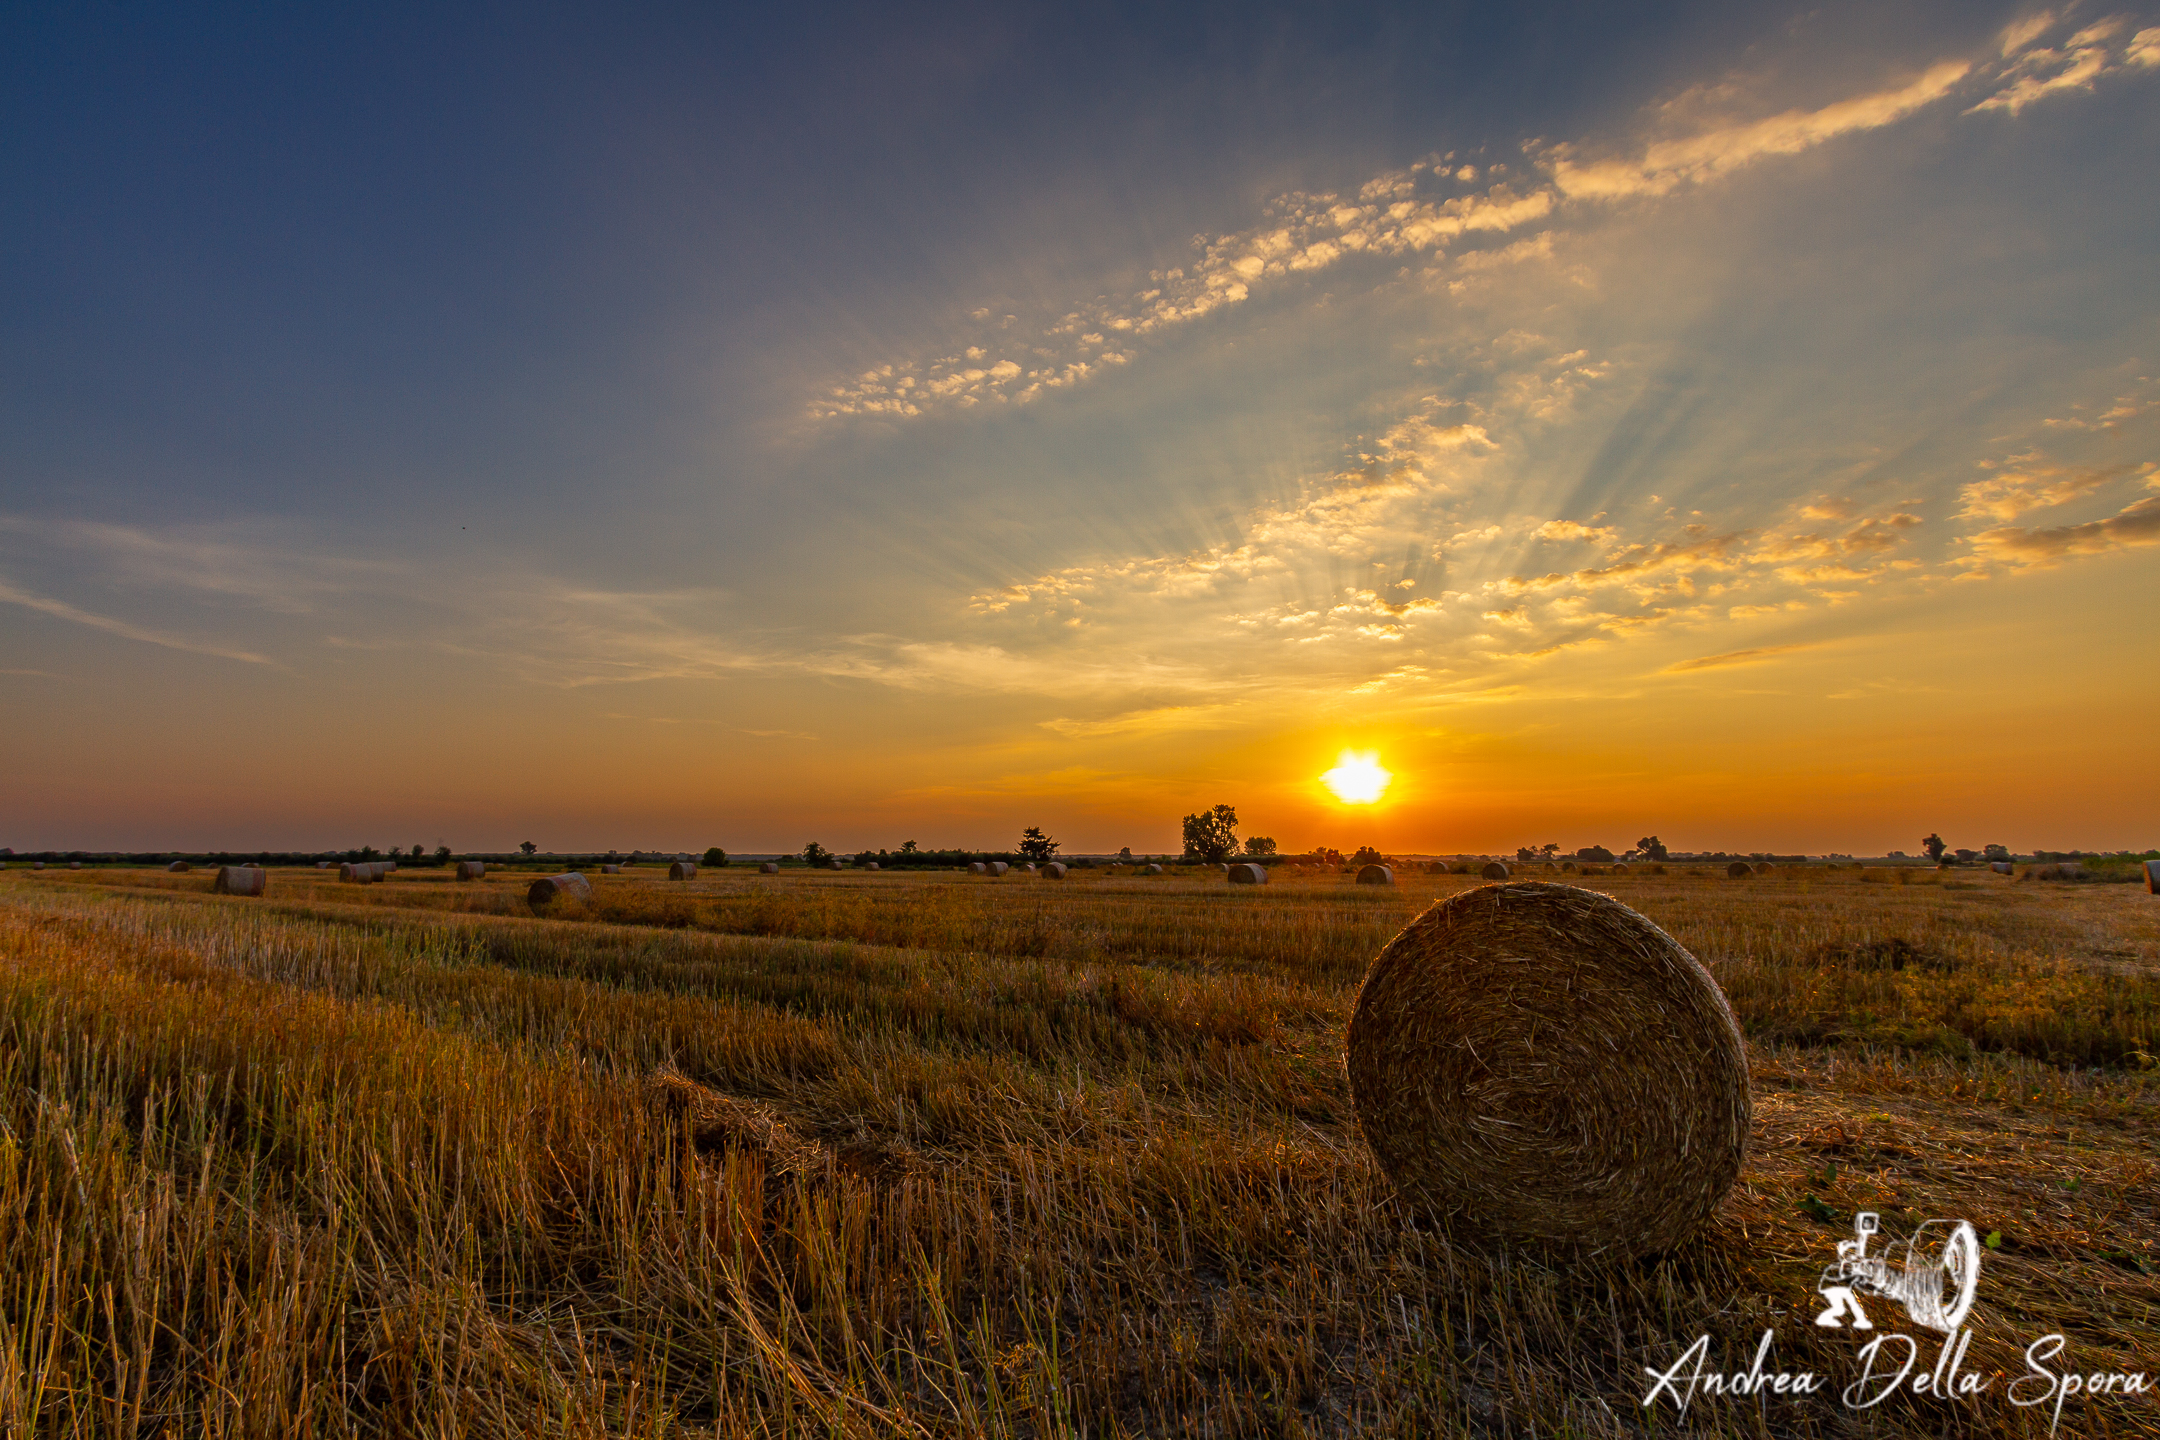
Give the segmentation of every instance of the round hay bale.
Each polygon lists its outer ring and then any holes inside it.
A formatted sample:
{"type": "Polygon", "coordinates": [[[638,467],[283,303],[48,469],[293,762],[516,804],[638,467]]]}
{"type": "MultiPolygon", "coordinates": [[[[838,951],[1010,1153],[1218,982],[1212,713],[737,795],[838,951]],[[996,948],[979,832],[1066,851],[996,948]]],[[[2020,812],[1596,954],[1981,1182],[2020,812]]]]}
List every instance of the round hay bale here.
{"type": "Polygon", "coordinates": [[[1610,867],[1610,873],[1617,874],[1624,874],[1629,873],[1630,868],[1628,864],[1624,862],[1617,862],[1610,867]]]}
{"type": "Polygon", "coordinates": [[[833,871],[842,871],[845,867],[845,862],[838,858],[834,858],[827,862],[826,868],[833,871]]]}
{"type": "Polygon", "coordinates": [[[2009,861],[1990,861],[1989,869],[1994,873],[2002,875],[2013,875],[2015,866],[2009,861]]]}
{"type": "Polygon", "coordinates": [[[2149,860],[2143,863],[2143,873],[2149,894],[2160,894],[2160,860],[2149,860]]]}
{"type": "Polygon", "coordinates": [[[1465,861],[1452,862],[1448,867],[1448,873],[1464,875],[1468,875],[1472,873],[1469,862],[1465,861]]]}
{"type": "Polygon", "coordinates": [[[1655,875],[1663,875],[1667,873],[1666,866],[1662,863],[1652,863],[1647,868],[1647,873],[1655,875]]]}
{"type": "Polygon", "coordinates": [[[1010,866],[1008,862],[998,861],[989,862],[988,871],[993,876],[1002,876],[1009,872],[1010,866]]]}
{"type": "Polygon", "coordinates": [[[1503,881],[1509,878],[1510,872],[1506,864],[1498,861],[1487,862],[1482,868],[1481,873],[1482,878],[1489,881],[1503,881]]]}
{"type": "Polygon", "coordinates": [[[1043,866],[1040,873],[1044,878],[1057,879],[1065,878],[1067,871],[1067,867],[1064,863],[1052,861],[1043,866]]]}
{"type": "Polygon", "coordinates": [[[380,862],[383,868],[385,874],[394,873],[398,870],[398,863],[393,860],[391,861],[380,862]]]}
{"type": "Polygon", "coordinates": [[[979,876],[988,874],[988,867],[986,863],[978,861],[970,862],[967,868],[969,874],[979,876]]]}
{"type": "Polygon", "coordinates": [[[486,872],[485,862],[474,860],[460,861],[456,870],[456,879],[460,881],[477,880],[483,878],[486,872]]]}
{"type": "Polygon", "coordinates": [[[676,861],[670,866],[668,879],[675,881],[684,881],[695,880],[699,869],[695,863],[686,861],[676,861]]]}
{"type": "Polygon", "coordinates": [[[166,867],[169,873],[187,873],[191,871],[192,867],[188,861],[175,860],[166,867]]]}
{"type": "Polygon", "coordinates": [[[1145,868],[1142,873],[1146,875],[1153,876],[1164,874],[1163,868],[1159,863],[1150,863],[1145,868]]]}
{"type": "Polygon", "coordinates": [[[1574,862],[1570,861],[1568,862],[1563,862],[1560,868],[1562,873],[1576,873],[1578,868],[1574,862]]]}
{"type": "Polygon", "coordinates": [[[586,877],[576,872],[568,872],[554,876],[537,879],[528,889],[528,904],[535,914],[543,913],[552,901],[560,896],[582,901],[591,901],[592,889],[586,877]]]}
{"type": "Polygon", "coordinates": [[[778,874],[780,868],[777,862],[769,861],[760,864],[759,873],[764,874],[778,874]]]}
{"type": "Polygon", "coordinates": [[[875,871],[881,868],[880,863],[875,861],[864,862],[863,869],[870,871],[875,871]]]}
{"type": "Polygon", "coordinates": [[[1346,1063],[1360,1128],[1405,1201],[1471,1238],[1614,1256],[1669,1250],[1704,1222],[1739,1174],[1750,1129],[1748,1072],[1739,1027],[1713,979],[1689,953],[1643,916],[1607,896],[1559,883],[1517,882],[1470,889],[1432,906],[1384,948],[1365,975],[1346,1034],[1346,1063]]]}
{"type": "Polygon", "coordinates": [[[40,860],[31,862],[31,869],[35,871],[41,871],[46,868],[44,862],[40,860]]]}
{"type": "Polygon", "coordinates": [[[1546,862],[1542,867],[1543,873],[1559,873],[1558,867],[1550,862],[1546,862]]]}
{"type": "MultiPolygon", "coordinates": [[[[1228,880],[1232,884],[1267,884],[1268,876],[1267,867],[1253,863],[1243,863],[1226,867],[1228,880]]],[[[1384,870],[1386,867],[1367,867],[1367,869],[1379,868],[1384,870]]],[[[1363,882],[1363,871],[1359,879],[1363,882]]]]}
{"type": "Polygon", "coordinates": [[[1391,867],[1378,864],[1368,864],[1359,870],[1356,877],[1356,883],[1363,885],[1377,885],[1390,886],[1395,883],[1391,867]]]}
{"type": "Polygon", "coordinates": [[[267,873],[259,867],[227,866],[219,869],[213,884],[213,893],[241,896],[260,896],[265,893],[267,873]]]}
{"type": "Polygon", "coordinates": [[[1746,862],[1740,861],[1734,861],[1728,864],[1726,871],[1729,878],[1743,878],[1753,873],[1753,867],[1746,862]]]}
{"type": "Polygon", "coordinates": [[[68,868],[72,871],[78,871],[82,869],[82,862],[78,861],[69,861],[68,868]]]}
{"type": "Polygon", "coordinates": [[[314,864],[314,868],[321,870],[326,870],[332,868],[334,862],[326,860],[319,860],[314,864]]]}
{"type": "Polygon", "coordinates": [[[613,863],[607,863],[600,867],[602,875],[619,875],[621,872],[621,865],[613,863]]]}

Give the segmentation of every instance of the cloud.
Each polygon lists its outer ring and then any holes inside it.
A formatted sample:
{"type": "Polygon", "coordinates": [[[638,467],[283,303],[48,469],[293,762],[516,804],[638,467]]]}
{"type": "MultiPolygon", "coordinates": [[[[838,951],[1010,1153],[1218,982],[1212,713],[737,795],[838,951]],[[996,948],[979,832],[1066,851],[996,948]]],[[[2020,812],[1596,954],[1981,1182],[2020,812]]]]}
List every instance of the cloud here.
{"type": "Polygon", "coordinates": [[[18,605],[54,617],[140,642],[186,652],[253,664],[269,665],[273,663],[268,657],[252,652],[197,641],[141,627],[119,619],[83,610],[66,602],[25,592],[4,581],[0,581],[0,602],[18,605]]]}
{"type": "Polygon", "coordinates": [[[2049,463],[2034,463],[2037,457],[2025,456],[2019,468],[1965,484],[1959,491],[1964,505],[1959,514],[1965,518],[2007,521],[2029,511],[2057,506],[2091,495],[2127,473],[2131,467],[2126,465],[2097,468],[2082,468],[2049,463]]]}
{"type": "Polygon", "coordinates": [[[2125,62],[2146,68],[2160,67],[2160,27],[2141,29],[2134,36],[2126,48],[2125,62]]]}
{"type": "Polygon", "coordinates": [[[1728,174],[1766,157],[1795,155],[1836,137],[1886,127],[1947,96],[1973,69],[1971,62],[1945,59],[1896,88],[1853,97],[1812,110],[1792,110],[1763,119],[1718,128],[1696,135],[1652,144],[1635,160],[1610,159],[1577,165],[1574,146],[1557,146],[1547,153],[1554,185],[1569,199],[1612,200],[1640,196],[1662,196],[1683,185],[1701,183],[1728,174]]]}
{"type": "Polygon", "coordinates": [[[1099,720],[1080,720],[1062,717],[1040,722],[1042,727],[1067,738],[1086,739],[1120,735],[1160,734],[1178,731],[1222,728],[1238,708],[1227,704],[1203,704],[1135,710],[1099,720]]]}
{"type": "MultiPolygon", "coordinates": [[[[2010,82],[1968,110],[1968,114],[1998,111],[2013,116],[2040,98],[2066,91],[2090,91],[2098,78],[2122,66],[2110,63],[2108,42],[2128,27],[2124,17],[2105,18],[2076,32],[2061,48],[2023,49],[2026,44],[2052,26],[2053,16],[2043,13],[2005,33],[2005,56],[2020,50],[1999,77],[2010,82]],[[2010,43],[2013,32],[2019,37],[2015,48],[2010,43]]],[[[2140,31],[2123,58],[2123,63],[2150,64],[2137,50],[2140,31]]]]}
{"type": "Polygon", "coordinates": [[[2073,525],[2033,529],[1999,526],[1968,538],[1976,562],[2000,562],[2019,569],[2049,567],[2071,557],[2102,554],[2121,549],[2160,543],[2160,495],[2131,503],[2112,517],[2073,525]]]}
{"type": "Polygon", "coordinates": [[[1675,663],[1665,667],[1660,673],[1669,674],[1691,673],[1704,670],[1765,663],[1779,656],[1820,647],[1819,643],[1809,642],[1743,649],[1675,663]]]}
{"type": "Polygon", "coordinates": [[[360,559],[324,553],[304,538],[281,527],[247,522],[179,527],[161,532],[111,523],[0,515],[0,532],[23,535],[48,548],[91,552],[112,580],[126,586],[177,589],[247,601],[263,609],[288,614],[311,613],[325,598],[383,587],[410,571],[402,562],[360,559]]]}

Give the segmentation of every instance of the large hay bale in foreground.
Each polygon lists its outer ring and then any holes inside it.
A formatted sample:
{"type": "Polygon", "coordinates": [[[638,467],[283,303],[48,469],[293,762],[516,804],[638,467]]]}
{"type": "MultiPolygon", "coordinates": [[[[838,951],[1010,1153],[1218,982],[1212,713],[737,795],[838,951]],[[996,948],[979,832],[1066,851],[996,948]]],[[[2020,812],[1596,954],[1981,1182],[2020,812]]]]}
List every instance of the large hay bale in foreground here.
{"type": "Polygon", "coordinates": [[[1740,1172],[1749,1131],[1748,1073],[1739,1027],[1714,981],[1686,950],[1643,916],[1607,896],[1564,884],[1516,882],[1470,889],[1430,908],[1384,948],[1365,976],[1346,1034],[1346,1066],[1361,1130],[1406,1202],[1469,1238],[1617,1255],[1670,1250],[1701,1226],[1740,1172]]]}
{"type": "Polygon", "coordinates": [[[1042,867],[1041,874],[1044,878],[1059,879],[1064,879],[1067,873],[1067,867],[1064,863],[1052,861],[1042,867]]]}
{"type": "Polygon", "coordinates": [[[677,861],[671,864],[669,871],[669,879],[675,881],[684,881],[695,880],[698,872],[697,864],[686,861],[677,861]]]}
{"type": "Polygon", "coordinates": [[[190,863],[182,860],[176,860],[168,864],[167,869],[169,873],[187,873],[191,871],[192,867],[190,863]]]}
{"type": "Polygon", "coordinates": [[[1509,878],[1510,872],[1506,864],[1498,861],[1487,862],[1482,868],[1481,877],[1489,881],[1503,881],[1509,878]]]}
{"type": "Polygon", "coordinates": [[[1242,863],[1227,867],[1228,883],[1233,884],[1263,884],[1268,882],[1268,867],[1252,863],[1242,863]]]}
{"type": "Polygon", "coordinates": [[[258,867],[226,866],[219,869],[213,884],[213,893],[243,896],[262,896],[266,891],[267,872],[258,867]]]}
{"type": "Polygon", "coordinates": [[[1753,867],[1746,862],[1740,861],[1734,861],[1727,865],[1726,872],[1729,878],[1741,878],[1754,874],[1753,867]]]}
{"type": "Polygon", "coordinates": [[[1391,867],[1378,864],[1368,864],[1359,870],[1356,877],[1356,883],[1363,885],[1377,885],[1390,886],[1395,884],[1391,867]]]}
{"type": "Polygon", "coordinates": [[[772,861],[760,863],[759,872],[763,874],[778,874],[780,868],[779,863],[772,861]]]}
{"type": "Polygon", "coordinates": [[[586,877],[576,872],[566,873],[538,879],[528,888],[528,905],[536,914],[544,912],[558,896],[588,902],[592,899],[592,889],[586,877]]]}
{"type": "Polygon", "coordinates": [[[2160,860],[2147,860],[2143,866],[2143,872],[2149,894],[2160,894],[2160,860]]]}
{"type": "Polygon", "coordinates": [[[485,862],[474,860],[459,861],[456,871],[456,879],[460,881],[477,880],[484,878],[486,871],[485,862]]]}

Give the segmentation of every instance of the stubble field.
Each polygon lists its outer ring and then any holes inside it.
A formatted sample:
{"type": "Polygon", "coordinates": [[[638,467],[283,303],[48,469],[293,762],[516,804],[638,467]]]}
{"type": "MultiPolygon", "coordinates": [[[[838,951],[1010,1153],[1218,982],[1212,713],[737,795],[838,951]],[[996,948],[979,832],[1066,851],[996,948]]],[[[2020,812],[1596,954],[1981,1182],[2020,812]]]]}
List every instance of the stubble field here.
{"type": "MultiPolygon", "coordinates": [[[[2055,1371],[2160,1373],[2160,900],[2131,885],[2055,885],[1957,873],[1790,869],[1742,880],[1682,871],[1585,879],[1645,913],[1710,966],[1746,1030],[1756,1099],[1751,1159],[1709,1231],[1676,1255],[1589,1268],[1461,1247],[1397,1209],[1359,1136],[1342,1073],[1339,1038],[1365,964],[1418,910],[1477,881],[1419,875],[1382,890],[1331,873],[1233,889],[1213,875],[749,874],[597,876],[590,909],[532,918],[519,874],[460,884],[438,869],[352,887],[318,871],[273,871],[267,899],[213,897],[204,872],[0,872],[0,1433],[52,1435],[622,1435],[2047,1434],[2054,1406],[2010,1403],[2032,1340],[2062,1335],[2055,1371]],[[1846,1405],[1862,1339],[1813,1326],[1816,1279],[1863,1208],[1901,1238],[1924,1218],[1961,1217],[1991,1236],[1962,1370],[1990,1387],[1953,1402],[1900,1386],[1865,1410],[1846,1405]],[[1642,1404],[1649,1380],[1707,1334],[1708,1369],[1746,1371],[1765,1330],[1776,1332],[1766,1369],[1823,1374],[1824,1393],[1642,1404]]],[[[2160,1395],[2068,1398],[2055,1434],[2129,1436],[2160,1432],[2160,1395]]]]}

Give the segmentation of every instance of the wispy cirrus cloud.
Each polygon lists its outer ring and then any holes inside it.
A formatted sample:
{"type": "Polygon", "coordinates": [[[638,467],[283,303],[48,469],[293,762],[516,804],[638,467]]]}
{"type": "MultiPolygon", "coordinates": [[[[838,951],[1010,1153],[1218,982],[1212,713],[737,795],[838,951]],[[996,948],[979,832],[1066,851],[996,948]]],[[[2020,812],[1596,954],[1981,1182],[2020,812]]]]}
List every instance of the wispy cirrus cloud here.
{"type": "Polygon", "coordinates": [[[180,651],[251,664],[270,665],[275,662],[262,654],[173,634],[132,623],[122,619],[86,610],[64,601],[31,593],[0,579],[0,602],[26,608],[55,618],[138,642],[180,651]]]}

